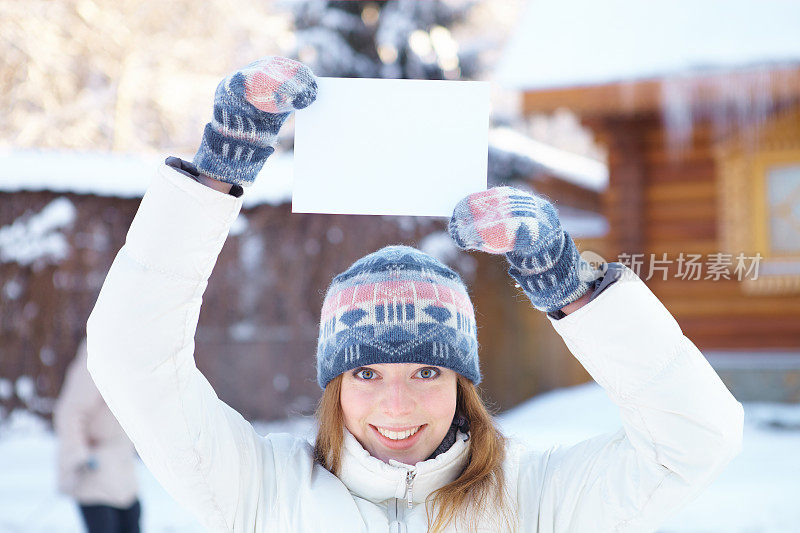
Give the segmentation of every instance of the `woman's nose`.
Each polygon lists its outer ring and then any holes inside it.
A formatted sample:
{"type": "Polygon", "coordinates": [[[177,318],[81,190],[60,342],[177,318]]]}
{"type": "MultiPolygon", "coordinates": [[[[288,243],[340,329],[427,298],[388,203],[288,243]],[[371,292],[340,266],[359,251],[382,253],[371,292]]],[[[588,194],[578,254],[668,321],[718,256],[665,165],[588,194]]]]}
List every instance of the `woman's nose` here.
{"type": "Polygon", "coordinates": [[[415,402],[413,395],[408,386],[403,383],[397,382],[388,384],[382,399],[382,408],[385,414],[391,416],[402,416],[407,415],[413,412],[415,402]]]}

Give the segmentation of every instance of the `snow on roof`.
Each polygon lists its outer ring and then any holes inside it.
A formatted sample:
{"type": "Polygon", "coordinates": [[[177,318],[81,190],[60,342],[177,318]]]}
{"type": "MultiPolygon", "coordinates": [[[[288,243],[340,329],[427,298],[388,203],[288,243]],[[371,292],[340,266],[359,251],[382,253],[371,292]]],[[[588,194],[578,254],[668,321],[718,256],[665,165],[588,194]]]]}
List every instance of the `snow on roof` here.
{"type": "Polygon", "coordinates": [[[800,64],[800,3],[796,0],[681,0],[659,1],[625,0],[531,0],[528,4],[520,23],[508,43],[495,75],[497,81],[507,87],[521,89],[539,89],[579,85],[590,85],[665,76],[695,70],[723,70],[769,64],[800,64]]]}
{"type": "MultiPolygon", "coordinates": [[[[50,150],[0,150],[0,192],[35,191],[42,190],[124,198],[142,198],[156,169],[165,159],[165,155],[141,155],[98,152],[58,151],[50,150]]],[[[525,156],[551,171],[555,176],[594,190],[602,190],[607,185],[608,173],[606,166],[594,160],[546,145],[507,128],[496,128],[490,131],[490,142],[495,148],[525,156]]],[[[291,153],[280,152],[271,156],[253,185],[245,190],[243,205],[247,208],[262,204],[279,205],[291,201],[293,178],[293,159],[291,153]]],[[[184,154],[183,159],[192,159],[184,154]]]]}
{"type": "MultiPolygon", "coordinates": [[[[167,156],[122,154],[101,152],[14,150],[0,152],[0,192],[35,191],[42,190],[124,198],[141,198],[158,166],[167,156]]],[[[270,158],[253,186],[246,189],[243,202],[244,208],[262,204],[280,205],[291,200],[293,175],[292,156],[282,153],[277,153],[270,158]]],[[[184,154],[183,159],[192,159],[184,154]]]]}
{"type": "Polygon", "coordinates": [[[519,154],[529,158],[553,173],[556,177],[596,191],[600,191],[606,188],[608,183],[608,169],[605,164],[590,158],[551,146],[526,136],[510,128],[501,127],[490,130],[489,141],[491,145],[505,151],[519,154]]]}
{"type": "Polygon", "coordinates": [[[560,205],[556,205],[559,219],[564,229],[574,238],[580,239],[587,238],[598,238],[606,236],[610,227],[605,217],[601,214],[568,206],[560,205]]]}
{"type": "Polygon", "coordinates": [[[43,190],[128,198],[141,198],[161,158],[99,152],[15,150],[0,152],[0,191],[6,192],[43,190]]]}

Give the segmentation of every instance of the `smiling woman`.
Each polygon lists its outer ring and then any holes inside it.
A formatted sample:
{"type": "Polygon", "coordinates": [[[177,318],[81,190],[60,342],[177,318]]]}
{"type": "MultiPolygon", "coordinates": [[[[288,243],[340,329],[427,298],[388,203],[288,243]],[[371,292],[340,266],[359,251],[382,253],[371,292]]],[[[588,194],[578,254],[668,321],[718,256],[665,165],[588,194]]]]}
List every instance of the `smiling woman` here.
{"type": "MultiPolygon", "coordinates": [[[[468,516],[462,522],[468,530],[480,521],[475,517],[469,519],[469,512],[490,509],[495,510],[494,531],[515,531],[514,511],[505,486],[506,481],[503,466],[507,442],[496,427],[478,392],[477,387],[466,378],[446,369],[416,365],[397,364],[393,365],[376,365],[357,369],[355,373],[377,367],[403,367],[418,368],[416,374],[421,375],[427,370],[435,369],[455,376],[456,397],[452,406],[456,414],[437,448],[428,455],[416,441],[400,446],[401,450],[420,448],[418,457],[431,459],[454,446],[457,432],[462,438],[471,433],[469,459],[458,477],[430,494],[425,506],[426,520],[432,532],[443,530],[445,525],[456,520],[459,514],[468,516]]],[[[343,390],[347,372],[332,379],[324,391],[316,414],[319,424],[314,452],[315,460],[336,475],[341,475],[342,454],[347,431],[357,437],[357,425],[346,423],[345,410],[380,412],[380,409],[370,409],[367,404],[362,404],[343,390]]],[[[388,441],[383,461],[411,468],[423,461],[396,461],[387,457],[396,450],[388,441]]],[[[368,444],[366,439],[357,439],[377,459],[382,447],[368,444]]],[[[425,406],[429,405],[429,400],[424,395],[414,398],[425,406]]],[[[411,491],[405,495],[413,503],[414,497],[411,491]]],[[[445,406],[433,405],[434,409],[445,406]]],[[[413,477],[410,486],[413,492],[413,477]]],[[[451,406],[447,400],[444,405],[451,406]]]]}
{"type": "Polygon", "coordinates": [[[544,312],[571,351],[620,408],[625,428],[569,446],[533,451],[503,438],[476,389],[481,380],[475,312],[460,275],[433,257],[409,246],[389,246],[360,259],[333,279],[322,306],[317,352],[317,381],[324,392],[318,409],[319,432],[313,445],[300,437],[278,434],[259,435],[243,417],[220,400],[194,362],[194,338],[205,288],[229,231],[242,206],[242,195],[261,169],[289,112],[313,103],[317,88],[311,71],[295,62],[266,58],[222,81],[215,99],[215,119],[207,127],[194,165],[171,157],[149,186],[122,248],[115,259],[88,322],[88,368],[101,393],[150,470],[170,494],[212,531],[288,531],[370,533],[497,531],[650,531],[707,485],[741,449],[743,410],[662,304],[628,268],[614,263],[604,272],[593,272],[581,257],[548,200],[507,186],[471,194],[456,205],[449,230],[458,247],[506,256],[511,274],[536,309],[544,312]]]}
{"type": "Polygon", "coordinates": [[[413,465],[428,458],[443,440],[455,415],[456,403],[456,373],[450,369],[426,366],[410,363],[378,364],[367,367],[361,367],[343,374],[340,398],[346,427],[371,455],[387,463],[391,459],[407,464],[413,465]]]}
{"type": "Polygon", "coordinates": [[[459,516],[465,526],[478,524],[479,509],[494,509],[485,522],[500,530],[513,530],[513,513],[504,486],[503,463],[506,443],[479,397],[476,386],[480,381],[474,311],[467,290],[457,273],[433,257],[407,246],[388,246],[358,260],[332,281],[323,303],[317,355],[318,380],[324,391],[317,413],[319,428],[315,448],[315,460],[343,479],[358,478],[363,467],[355,458],[380,461],[384,476],[405,478],[404,493],[399,495],[411,510],[415,501],[425,502],[427,522],[435,532],[459,516]],[[437,472],[434,486],[429,470],[435,467],[437,472]]]}

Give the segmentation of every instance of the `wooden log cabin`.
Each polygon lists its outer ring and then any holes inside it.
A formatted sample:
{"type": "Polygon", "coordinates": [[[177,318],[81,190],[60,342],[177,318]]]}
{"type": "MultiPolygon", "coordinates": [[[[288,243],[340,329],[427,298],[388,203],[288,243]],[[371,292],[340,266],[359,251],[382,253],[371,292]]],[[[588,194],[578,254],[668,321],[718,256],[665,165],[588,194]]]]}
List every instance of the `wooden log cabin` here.
{"type": "Polygon", "coordinates": [[[711,2],[680,1],[666,3],[616,2],[609,4],[584,1],[531,3],[509,44],[497,73],[500,82],[522,90],[522,106],[527,116],[568,108],[575,113],[608,150],[609,185],[602,198],[609,229],[605,243],[608,260],[623,260],[635,268],[740,399],[800,401],[800,41],[795,30],[800,24],[800,5],[771,2],[752,4],[733,1],[723,14],[712,9],[711,2]]]}

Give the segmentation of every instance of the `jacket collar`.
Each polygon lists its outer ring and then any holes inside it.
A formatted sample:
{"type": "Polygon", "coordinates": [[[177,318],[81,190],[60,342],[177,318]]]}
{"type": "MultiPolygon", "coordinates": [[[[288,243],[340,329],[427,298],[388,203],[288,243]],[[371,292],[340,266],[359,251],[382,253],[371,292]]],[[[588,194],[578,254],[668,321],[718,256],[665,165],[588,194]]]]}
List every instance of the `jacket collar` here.
{"type": "Polygon", "coordinates": [[[353,495],[378,503],[393,498],[406,498],[407,473],[412,470],[415,474],[413,484],[413,502],[422,504],[432,492],[453,481],[460,475],[467,463],[469,448],[468,435],[458,431],[456,441],[450,449],[434,458],[419,462],[415,465],[409,465],[392,460],[388,464],[370,455],[347,429],[344,429],[344,443],[339,478],[353,495]]]}

